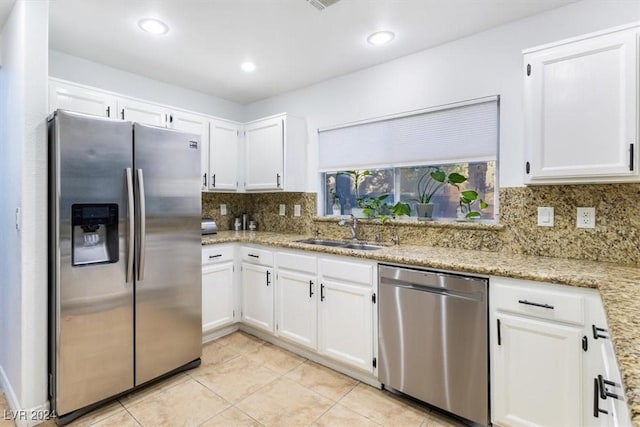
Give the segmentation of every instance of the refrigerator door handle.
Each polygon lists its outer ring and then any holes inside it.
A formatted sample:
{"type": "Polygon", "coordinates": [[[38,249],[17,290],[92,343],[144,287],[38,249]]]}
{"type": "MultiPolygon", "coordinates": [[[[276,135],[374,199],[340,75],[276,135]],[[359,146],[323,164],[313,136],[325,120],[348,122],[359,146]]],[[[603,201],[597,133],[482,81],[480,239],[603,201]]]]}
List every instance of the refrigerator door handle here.
{"type": "Polygon", "coordinates": [[[128,220],[128,257],[126,275],[126,281],[127,283],[132,281],[134,258],[134,238],[135,228],[133,184],[132,172],[131,168],[125,168],[126,176],[126,180],[128,200],[127,204],[128,214],[127,222],[128,220]]]}
{"type": "Polygon", "coordinates": [[[140,235],[139,246],[139,253],[137,278],[140,282],[144,279],[145,259],[146,237],[146,225],[145,202],[145,198],[143,174],[143,169],[137,169],[137,177],[139,205],[140,235]]]}

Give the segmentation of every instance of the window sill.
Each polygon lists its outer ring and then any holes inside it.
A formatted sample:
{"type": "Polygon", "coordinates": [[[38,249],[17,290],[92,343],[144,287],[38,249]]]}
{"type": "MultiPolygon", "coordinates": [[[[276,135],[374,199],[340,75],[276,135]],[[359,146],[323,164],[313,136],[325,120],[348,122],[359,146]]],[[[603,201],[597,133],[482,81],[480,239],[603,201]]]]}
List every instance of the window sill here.
{"type": "MultiPolygon", "coordinates": [[[[386,222],[385,225],[413,227],[441,228],[465,229],[495,231],[501,231],[506,227],[502,224],[498,224],[496,220],[465,220],[443,219],[436,219],[428,221],[420,221],[415,217],[409,217],[412,219],[392,219],[386,222]]],[[[331,222],[335,223],[343,218],[349,218],[348,214],[340,216],[328,216],[314,217],[312,221],[319,222],[331,222]]],[[[358,218],[358,221],[363,224],[382,225],[382,220],[378,219],[358,218]]]]}

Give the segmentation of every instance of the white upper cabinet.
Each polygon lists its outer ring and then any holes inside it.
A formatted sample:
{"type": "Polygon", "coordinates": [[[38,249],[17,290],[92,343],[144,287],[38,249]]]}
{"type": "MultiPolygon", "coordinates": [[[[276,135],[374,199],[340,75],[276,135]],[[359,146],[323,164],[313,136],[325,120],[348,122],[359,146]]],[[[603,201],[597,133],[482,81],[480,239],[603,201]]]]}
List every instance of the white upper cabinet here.
{"type": "Polygon", "coordinates": [[[168,121],[168,117],[169,111],[164,107],[158,105],[147,103],[125,98],[119,98],[117,103],[118,105],[118,113],[120,119],[156,126],[165,127],[168,121]]]}
{"type": "Polygon", "coordinates": [[[616,182],[638,181],[638,79],[638,27],[614,32],[596,34],[525,51],[524,60],[525,138],[526,151],[525,181],[530,184],[616,182]]]}
{"type": "Polygon", "coordinates": [[[245,184],[245,190],[282,190],[284,155],[284,138],[283,134],[284,118],[275,118],[246,125],[245,131],[245,151],[246,155],[245,172],[246,179],[245,184]]]}
{"type": "Polygon", "coordinates": [[[99,116],[106,117],[116,117],[116,100],[115,96],[96,90],[68,84],[54,80],[50,80],[49,85],[49,112],[61,109],[99,116]]]}
{"type": "Polygon", "coordinates": [[[211,190],[236,191],[238,187],[238,158],[240,139],[240,126],[235,123],[218,120],[211,121],[211,135],[208,159],[209,167],[209,184],[208,188],[211,190]]]}
{"type": "Polygon", "coordinates": [[[283,114],[245,124],[244,134],[245,138],[245,175],[244,188],[248,191],[271,191],[275,190],[298,191],[304,191],[306,186],[306,125],[305,120],[284,114],[283,114]]]}
{"type": "Polygon", "coordinates": [[[181,131],[195,134],[200,136],[201,160],[201,190],[207,190],[210,178],[209,173],[209,156],[210,134],[210,121],[208,117],[179,111],[172,111],[169,115],[169,127],[181,131]]]}

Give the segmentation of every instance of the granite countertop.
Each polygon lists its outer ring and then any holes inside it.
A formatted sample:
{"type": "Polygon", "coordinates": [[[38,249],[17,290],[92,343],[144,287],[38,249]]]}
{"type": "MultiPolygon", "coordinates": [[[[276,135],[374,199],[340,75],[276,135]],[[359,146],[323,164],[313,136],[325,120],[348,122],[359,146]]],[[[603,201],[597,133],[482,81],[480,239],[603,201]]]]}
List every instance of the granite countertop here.
{"type": "Polygon", "coordinates": [[[342,255],[378,261],[429,267],[438,269],[532,280],[597,289],[600,293],[606,312],[611,336],[625,388],[628,405],[633,424],[640,427],[640,268],[600,262],[531,256],[493,252],[410,245],[389,246],[377,251],[367,251],[311,245],[295,242],[310,236],[295,235],[269,232],[247,232],[223,231],[216,235],[202,236],[202,245],[230,242],[240,242],[342,255]]]}

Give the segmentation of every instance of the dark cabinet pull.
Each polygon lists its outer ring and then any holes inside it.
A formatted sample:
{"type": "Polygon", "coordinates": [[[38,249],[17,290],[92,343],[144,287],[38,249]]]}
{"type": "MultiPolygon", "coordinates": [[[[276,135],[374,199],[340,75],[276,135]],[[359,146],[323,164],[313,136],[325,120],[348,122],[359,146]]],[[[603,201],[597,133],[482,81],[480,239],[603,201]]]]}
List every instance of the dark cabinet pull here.
{"type": "Polygon", "coordinates": [[[532,71],[532,69],[531,64],[527,64],[526,71],[527,72],[527,76],[530,76],[532,71]]]}
{"type": "Polygon", "coordinates": [[[497,319],[497,340],[498,346],[501,346],[501,323],[500,319],[497,319]]]}
{"type": "Polygon", "coordinates": [[[582,341],[582,347],[583,351],[587,352],[588,350],[588,341],[587,336],[583,336],[582,341]]]}
{"type": "Polygon", "coordinates": [[[614,398],[618,400],[624,400],[621,396],[614,393],[609,392],[606,388],[606,386],[619,387],[619,385],[614,382],[604,379],[602,375],[598,375],[597,379],[598,379],[599,386],[600,392],[600,398],[605,399],[608,397],[614,398]]]}
{"type": "Polygon", "coordinates": [[[215,255],[210,255],[209,258],[210,259],[218,258],[222,256],[222,254],[217,254],[215,255]]]}
{"type": "Polygon", "coordinates": [[[266,286],[269,286],[271,284],[270,279],[270,272],[268,269],[266,272],[266,286]]]}
{"type": "Polygon", "coordinates": [[[259,255],[257,255],[249,253],[248,256],[254,258],[258,259],[259,257],[259,255]]]}
{"type": "Polygon", "coordinates": [[[212,179],[212,187],[215,187],[216,185],[216,174],[213,174],[212,179]]]}
{"type": "Polygon", "coordinates": [[[312,298],[314,294],[312,289],[313,285],[314,284],[312,280],[309,280],[309,298],[312,298]]]}
{"type": "Polygon", "coordinates": [[[107,116],[108,117],[110,117],[110,106],[108,106],[106,110],[107,116]]]}
{"type": "Polygon", "coordinates": [[[596,327],[595,325],[592,325],[592,331],[594,340],[601,339],[606,339],[610,338],[606,335],[599,333],[601,332],[605,332],[606,334],[607,330],[605,329],[596,327]]]}
{"type": "Polygon", "coordinates": [[[525,169],[527,175],[528,174],[530,173],[530,163],[528,160],[525,165],[525,169]]]}
{"type": "Polygon", "coordinates": [[[280,174],[277,174],[277,187],[280,187],[281,185],[280,181],[281,177],[280,174]]]}
{"type": "Polygon", "coordinates": [[[203,178],[203,185],[206,189],[207,183],[207,173],[204,173],[203,178]]]}
{"type": "Polygon", "coordinates": [[[544,304],[532,302],[525,300],[519,300],[518,303],[542,308],[554,310],[554,306],[548,305],[549,304],[544,304]]]}
{"type": "Polygon", "coordinates": [[[630,154],[629,170],[632,171],[634,170],[634,144],[630,144],[629,152],[630,154]]]}
{"type": "Polygon", "coordinates": [[[321,301],[324,301],[325,298],[324,293],[324,286],[325,288],[324,284],[321,283],[321,301]]]}
{"type": "Polygon", "coordinates": [[[125,119],[125,112],[124,107],[121,111],[121,119],[125,120],[123,119],[125,119]]]}
{"type": "Polygon", "coordinates": [[[594,388],[593,405],[594,409],[593,414],[595,418],[598,418],[600,413],[604,414],[608,414],[608,411],[599,408],[599,401],[600,397],[599,388],[599,382],[598,378],[594,378],[594,388]]]}

